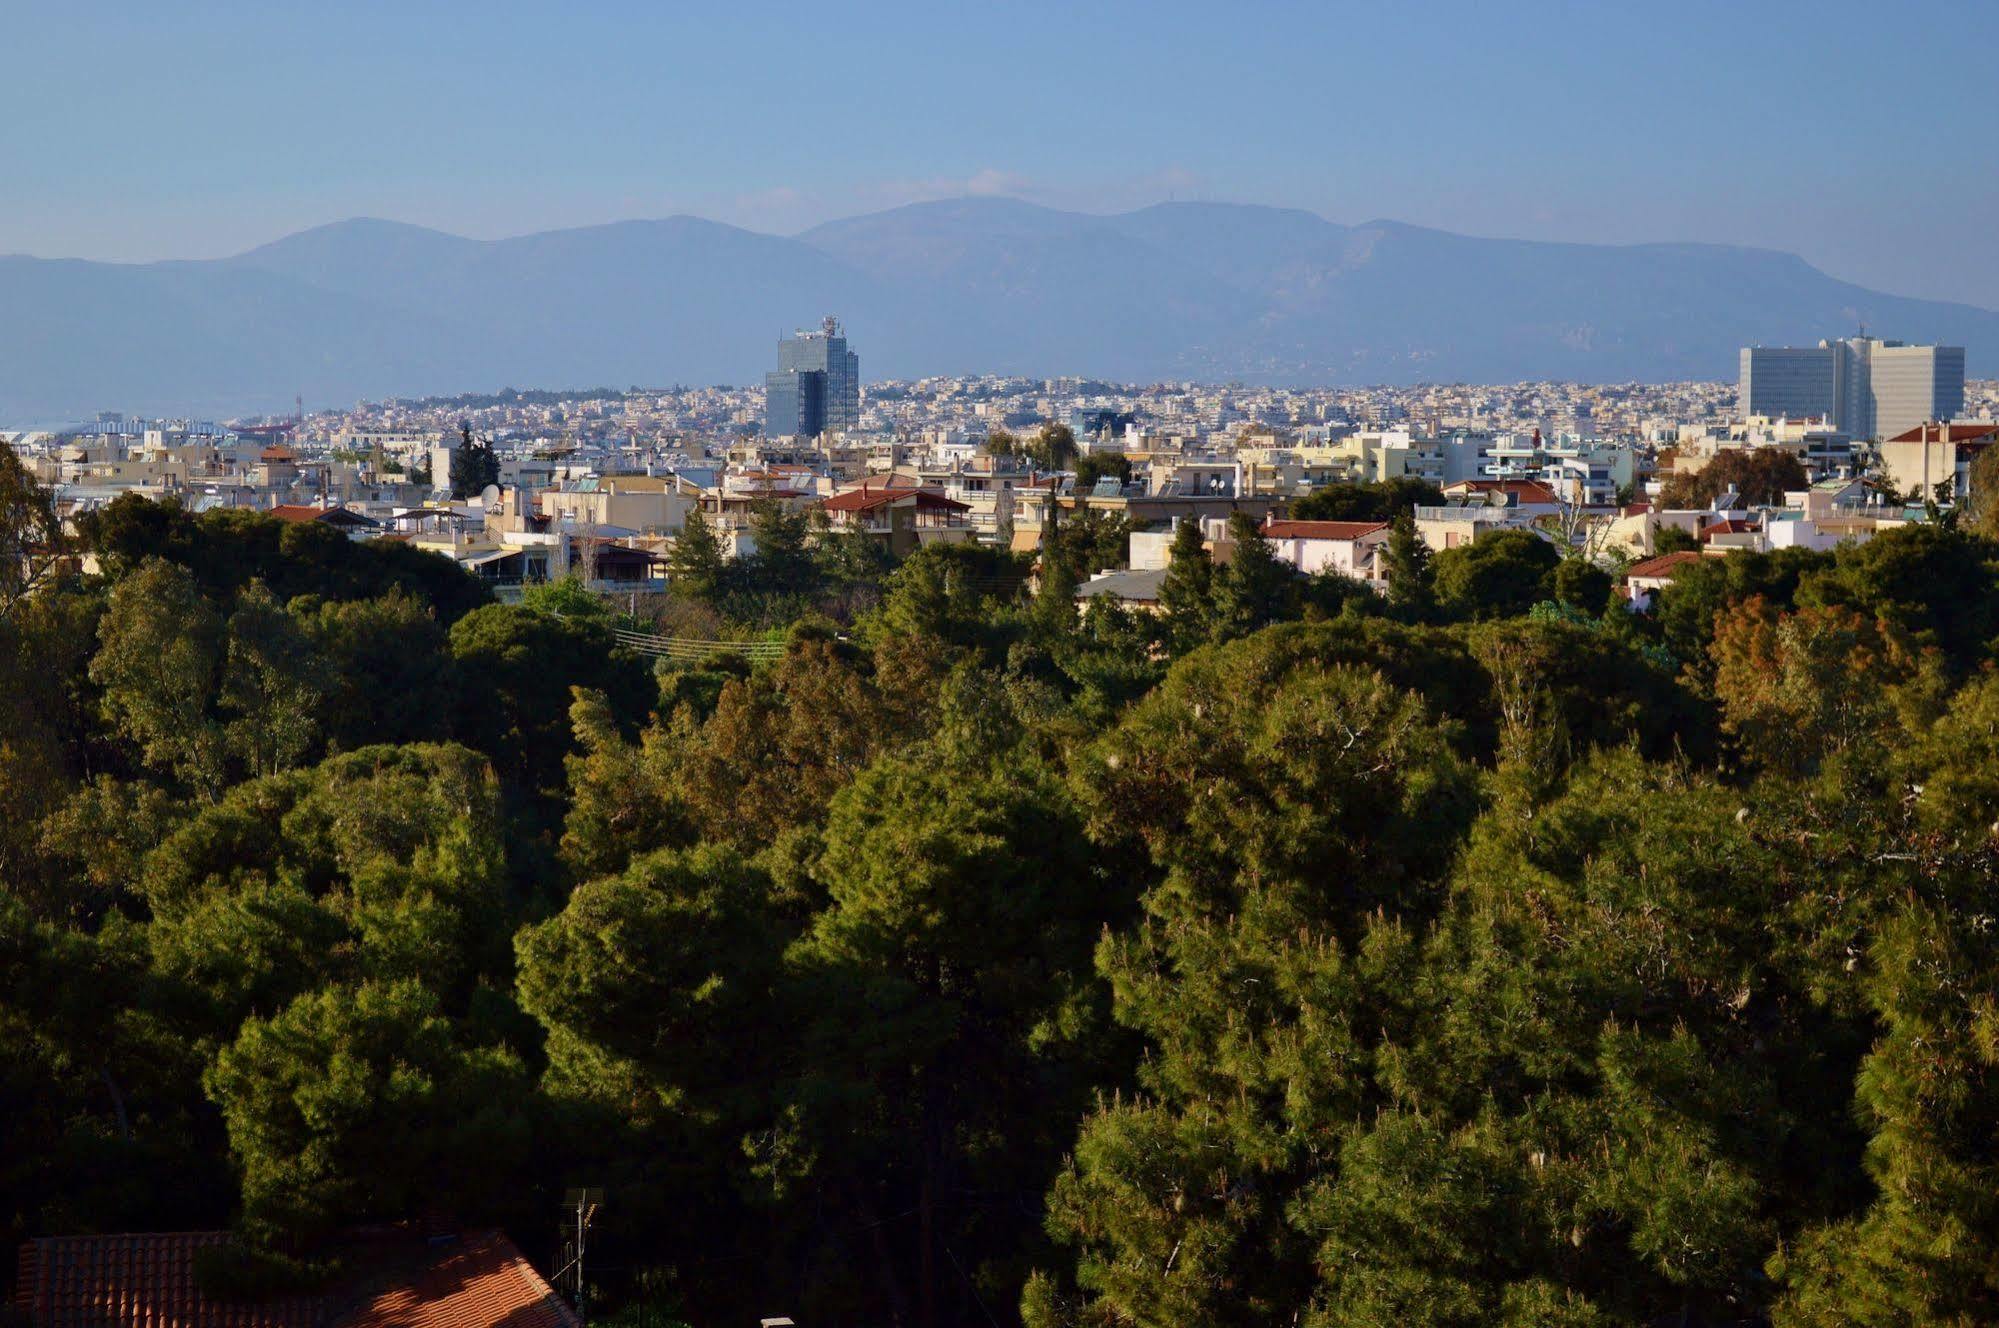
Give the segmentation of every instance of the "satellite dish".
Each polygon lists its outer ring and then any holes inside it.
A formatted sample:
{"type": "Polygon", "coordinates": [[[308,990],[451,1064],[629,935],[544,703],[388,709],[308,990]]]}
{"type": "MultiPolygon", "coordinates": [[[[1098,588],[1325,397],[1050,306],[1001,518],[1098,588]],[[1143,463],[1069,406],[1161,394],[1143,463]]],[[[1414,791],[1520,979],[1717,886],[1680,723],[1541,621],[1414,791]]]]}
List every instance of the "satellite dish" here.
{"type": "Polygon", "coordinates": [[[496,485],[489,484],[482,489],[481,496],[482,507],[491,508],[495,507],[499,504],[501,497],[501,489],[496,485]]]}

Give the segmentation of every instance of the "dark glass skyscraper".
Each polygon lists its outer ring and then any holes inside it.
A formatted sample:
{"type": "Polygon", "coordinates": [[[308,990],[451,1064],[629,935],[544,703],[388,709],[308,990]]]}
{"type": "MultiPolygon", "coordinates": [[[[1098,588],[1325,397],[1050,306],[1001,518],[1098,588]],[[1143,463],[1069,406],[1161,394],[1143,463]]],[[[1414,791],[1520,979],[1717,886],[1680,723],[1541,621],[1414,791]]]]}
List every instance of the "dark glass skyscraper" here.
{"type": "Polygon", "coordinates": [[[815,437],[823,433],[848,431],[858,427],[860,415],[858,355],[849,350],[843,329],[835,318],[828,316],[817,331],[801,331],[779,342],[779,369],[766,375],[765,437],[815,437]]]}

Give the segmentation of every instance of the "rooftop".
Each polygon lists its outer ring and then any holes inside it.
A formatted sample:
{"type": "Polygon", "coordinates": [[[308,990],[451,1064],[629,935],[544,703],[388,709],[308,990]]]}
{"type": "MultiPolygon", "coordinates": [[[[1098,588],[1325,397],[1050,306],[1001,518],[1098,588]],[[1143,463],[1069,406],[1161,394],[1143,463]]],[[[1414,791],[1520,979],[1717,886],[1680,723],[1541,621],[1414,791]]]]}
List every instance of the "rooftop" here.
{"type": "Polygon", "coordinates": [[[1262,527],[1263,536],[1273,539],[1298,539],[1350,541],[1388,529],[1390,523],[1384,522],[1321,520],[1272,520],[1262,527]]]}
{"type": "Polygon", "coordinates": [[[441,1247],[424,1245],[410,1233],[392,1232],[388,1241],[375,1240],[358,1262],[365,1268],[344,1283],[317,1291],[248,1300],[212,1298],[197,1287],[195,1273],[198,1253],[230,1243],[229,1232],[208,1231],[55,1237],[30,1240],[20,1249],[15,1304],[37,1328],[500,1328],[582,1328],[581,1321],[501,1231],[474,1232],[441,1247]]]}

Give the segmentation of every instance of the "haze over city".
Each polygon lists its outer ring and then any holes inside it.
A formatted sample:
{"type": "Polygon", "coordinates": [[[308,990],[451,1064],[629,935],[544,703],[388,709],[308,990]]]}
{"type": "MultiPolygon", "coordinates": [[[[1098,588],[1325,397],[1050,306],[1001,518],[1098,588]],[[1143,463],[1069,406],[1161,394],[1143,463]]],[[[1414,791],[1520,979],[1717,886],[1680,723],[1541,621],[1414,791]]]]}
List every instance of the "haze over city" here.
{"type": "Polygon", "coordinates": [[[1674,4],[1670,23],[1649,6],[1440,3],[1409,12],[1377,4],[853,5],[792,25],[758,11],[617,2],[562,13],[514,2],[468,12],[459,4],[7,6],[9,124],[0,131],[0,252],[124,261],[224,256],[327,221],[376,215],[485,239],[620,219],[692,214],[779,234],[923,199],[1000,195],[1097,213],[1175,199],[1234,201],[1303,208],[1348,225],[1383,218],[1475,235],[1609,243],[1704,241],[1793,251],[1834,276],[1879,290],[1999,308],[1999,255],[1988,220],[1999,207],[1999,162],[1984,79],[1953,76],[1952,61],[1999,47],[1999,9],[1980,3],[1914,5],[1883,24],[1879,5],[1859,3],[1674,4]]]}

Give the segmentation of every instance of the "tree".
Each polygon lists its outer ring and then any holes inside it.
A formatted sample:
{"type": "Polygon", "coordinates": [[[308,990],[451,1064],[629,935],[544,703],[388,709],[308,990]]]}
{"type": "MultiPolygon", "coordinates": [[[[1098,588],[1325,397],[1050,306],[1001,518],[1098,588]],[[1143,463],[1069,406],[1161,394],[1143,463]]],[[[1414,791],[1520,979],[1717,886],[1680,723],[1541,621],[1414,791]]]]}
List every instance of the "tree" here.
{"type": "Polygon", "coordinates": [[[398,588],[384,595],[347,602],[303,597],[288,606],[320,659],[321,700],[315,713],[330,749],[342,752],[377,743],[397,744],[436,741],[449,737],[457,700],[457,674],[438,615],[416,597],[398,588]]]}
{"type": "Polygon", "coordinates": [[[1811,882],[1793,907],[1825,931],[1806,947],[1832,1000],[1856,1005],[1866,1039],[1851,1104],[1867,1134],[1859,1199],[1805,1232],[1769,1262],[1785,1292],[1772,1317],[1781,1328],[1828,1322],[1874,1325],[1979,1323],[1999,1315],[1999,1057],[1992,992],[1999,973],[1999,949],[1989,922],[1994,771],[1999,769],[1999,686],[1988,674],[1961,688],[1934,725],[1859,763],[1864,777],[1837,781],[1866,799],[1835,797],[1825,778],[1810,789],[1811,801],[1832,804],[1821,823],[1781,826],[1818,850],[1798,868],[1811,882]]]}
{"type": "Polygon", "coordinates": [[[824,887],[826,904],[785,958],[801,1054],[800,1082],[786,1096],[816,1165],[799,1183],[868,1214],[911,1212],[913,1220],[888,1226],[875,1246],[876,1306],[920,1325],[976,1321],[984,1295],[1002,1304],[1018,1293],[1014,1250],[1033,1233],[1037,1195],[1069,1138],[1066,1123],[1085,1104],[1100,1055],[1098,995],[1088,978],[1091,950],[1114,909],[1094,872],[1067,797],[1046,777],[973,776],[893,761],[868,771],[834,799],[814,876],[824,887]]]}
{"type": "Polygon", "coordinates": [[[1105,570],[1122,567],[1127,563],[1132,523],[1120,514],[1085,508],[1048,534],[1044,541],[1042,559],[1044,567],[1059,563],[1071,580],[1076,581],[1105,570]]]}
{"type": "Polygon", "coordinates": [[[727,1127],[741,1130],[771,1072],[778,1041],[772,1028],[771,991],[787,932],[771,909],[767,875],[733,850],[711,845],[692,850],[655,852],[637,857],[619,874],[579,886],[556,916],[522,931],[516,939],[522,1005],[550,1031],[552,1082],[564,1096],[617,1100],[642,1123],[671,1119],[712,1146],[727,1143],[727,1127]]]}
{"type": "Polygon", "coordinates": [[[1695,534],[1678,525],[1654,525],[1653,550],[1654,555],[1663,555],[1678,552],[1699,552],[1700,544],[1695,534]]]}
{"type": "Polygon", "coordinates": [[[155,557],[187,569],[204,592],[223,600],[253,581],[262,581],[283,603],[307,595],[339,600],[369,598],[400,589],[434,610],[446,624],[492,598],[484,583],[443,556],[394,540],[353,541],[323,522],[282,522],[264,513],[225,507],[193,516],[176,501],[156,502],[128,493],[81,520],[85,541],[114,578],[155,557]]]}
{"type": "Polygon", "coordinates": [[[1078,448],[1072,430],[1065,424],[1049,423],[1043,425],[1034,436],[1021,446],[1021,453],[1032,461],[1038,469],[1053,471],[1066,470],[1078,456],[1078,448]]]}
{"type": "Polygon", "coordinates": [[[1743,504],[1750,506],[1781,504],[1784,493],[1807,488],[1808,480],[1802,463],[1796,455],[1778,446],[1722,449],[1698,472],[1672,474],[1661,490],[1660,506],[1671,510],[1697,510],[1709,508],[1724,493],[1733,488],[1743,504]]]}
{"type": "Polygon", "coordinates": [[[1097,451],[1078,457],[1075,469],[1077,491],[1092,491],[1100,478],[1113,477],[1121,484],[1127,484],[1132,480],[1133,470],[1130,458],[1121,452],[1097,451]]]}
{"type": "Polygon", "coordinates": [[[662,848],[689,845],[697,838],[675,786],[672,732],[656,724],[648,727],[637,745],[626,741],[603,694],[572,687],[571,723],[579,750],[566,758],[570,796],[560,848],[563,860],[581,879],[620,871],[633,857],[662,848]]]}
{"type": "Polygon", "coordinates": [[[145,859],[138,891],[153,919],[149,937],[157,964],[186,998],[200,998],[200,1022],[212,1033],[226,1033],[251,1012],[268,1011],[328,983],[416,978],[462,1013],[480,984],[504,975],[512,920],[501,837],[506,824],[490,763],[463,746],[366,747],[315,767],[242,784],[174,829],[145,859]]]}
{"type": "Polygon", "coordinates": [[[1015,600],[1026,583],[1027,561],[1009,550],[967,543],[934,543],[921,545],[900,563],[888,581],[882,605],[872,621],[877,630],[898,635],[935,637],[955,644],[1004,651],[999,609],[1015,600]]]}
{"type": "Polygon", "coordinates": [[[1178,522],[1169,552],[1169,564],[1159,591],[1160,603],[1168,625],[1168,636],[1176,652],[1189,650],[1209,639],[1214,623],[1214,568],[1198,519],[1184,518],[1178,522]]]}
{"type": "Polygon", "coordinates": [[[873,604],[894,568],[894,560],[886,543],[860,529],[834,531],[823,509],[815,508],[812,515],[811,549],[817,581],[847,598],[847,612],[873,604]]]}
{"type": "Polygon", "coordinates": [[[711,603],[719,593],[724,567],[720,543],[710,528],[705,515],[697,503],[686,515],[682,529],[669,551],[667,566],[669,588],[675,595],[711,603]]]}
{"type": "Polygon", "coordinates": [[[1552,583],[1555,600],[1589,614],[1601,613],[1609,604],[1613,584],[1609,573],[1594,563],[1577,555],[1564,558],[1556,568],[1552,583]]]}
{"type": "Polygon", "coordinates": [[[610,624],[604,620],[557,617],[514,606],[492,605],[476,610],[453,625],[447,640],[460,681],[454,730],[491,757],[504,780],[544,802],[542,809],[552,815],[562,787],[563,758],[573,749],[569,715],[569,688],[579,686],[602,692],[623,724],[636,725],[649,708],[657,688],[642,662],[618,648],[610,624]]]}
{"type": "Polygon", "coordinates": [[[790,828],[817,823],[834,793],[886,751],[920,740],[928,724],[923,698],[929,689],[910,686],[907,695],[881,683],[864,658],[828,639],[797,640],[779,663],[748,678],[725,683],[712,716],[695,732],[686,732],[676,763],[676,787],[696,820],[713,840],[762,847],[790,828]]]}
{"type": "Polygon", "coordinates": [[[1241,512],[1231,515],[1228,525],[1231,553],[1228,563],[1215,571],[1213,639],[1228,640],[1254,632],[1269,624],[1294,615],[1299,591],[1296,569],[1277,558],[1274,549],[1253,520],[1241,512]]]}
{"type": "Polygon", "coordinates": [[[520,1107],[528,1089],[521,1062],[505,1049],[468,1044],[428,991],[411,980],[303,995],[270,1018],[249,1018],[203,1079],[221,1113],[242,1179],[244,1215],[252,1233],[265,1238],[326,1234],[344,1222],[408,1219],[443,1205],[467,1216],[492,1212],[504,1202],[510,1177],[492,1162],[531,1145],[531,1127],[520,1107]]]}
{"type": "Polygon", "coordinates": [[[99,630],[100,647],[90,666],[90,679],[102,689],[105,710],[120,734],[137,746],[143,761],[212,801],[220,796],[226,781],[227,735],[212,709],[226,651],[223,622],[184,568],[155,558],[118,582],[99,630]]]}
{"type": "Polygon", "coordinates": [[[1770,773],[1811,774],[1824,762],[1881,740],[1894,720],[1893,703],[1897,690],[1922,679],[1923,661],[1894,630],[1843,607],[1804,607],[1785,615],[1759,597],[1752,597],[1716,625],[1712,647],[1715,691],[1723,706],[1723,728],[1737,740],[1745,755],[1770,773]]]}
{"type": "Polygon", "coordinates": [[[988,456],[1000,458],[1011,458],[1022,454],[1020,441],[1014,434],[1002,428],[995,428],[988,435],[982,447],[983,453],[988,456]]]}
{"type": "Polygon", "coordinates": [[[1178,662],[1164,684],[1095,749],[1072,777],[1095,825],[1150,859],[1141,920],[1118,928],[1098,949],[1117,1020],[1146,1041],[1137,1096],[1099,1099],[1050,1198],[1049,1230],[1075,1250],[1074,1274],[1031,1283],[1023,1306],[1029,1325],[1112,1322],[1272,1325],[1293,1322],[1310,1301],[1313,1262],[1304,1232],[1289,1229],[1305,1175],[1332,1162],[1344,1121],[1366,1121],[1383,1102],[1364,1087],[1376,1037],[1386,1043],[1403,1026],[1393,993],[1410,977],[1411,943],[1392,915],[1422,916],[1472,808],[1467,772],[1451,754],[1420,699],[1356,668],[1307,662],[1307,641],[1325,634],[1283,628],[1178,662]]]}
{"type": "Polygon", "coordinates": [[[1381,550],[1382,578],[1386,583],[1388,605],[1407,620],[1420,621],[1429,616],[1435,606],[1434,575],[1429,548],[1417,532],[1412,514],[1397,516],[1388,540],[1381,550]]]}
{"type": "Polygon", "coordinates": [[[261,583],[253,583],[241,595],[225,626],[226,650],[219,697],[226,743],[251,779],[261,777],[300,765],[317,742],[320,730],[318,715],[322,694],[322,667],[307,635],[261,583]]]}
{"type": "Polygon", "coordinates": [[[51,491],[36,480],[10,445],[0,441],[0,620],[11,615],[18,601],[50,582],[64,565],[68,545],[51,491]]]}
{"type": "Polygon", "coordinates": [[[1411,476],[1398,476],[1374,483],[1339,483],[1324,485],[1299,499],[1292,505],[1290,516],[1300,520],[1394,521],[1408,514],[1417,506],[1437,506],[1443,503],[1442,491],[1430,482],[1411,476]]]}
{"type": "Polygon", "coordinates": [[[1988,539],[1999,539],[1999,447],[1987,446],[1979,450],[1972,459],[1968,477],[1968,493],[1960,498],[1961,528],[1988,539]]]}
{"type": "Polygon", "coordinates": [[[791,510],[776,498],[762,498],[752,505],[750,527],[756,551],[742,571],[745,586],[751,593],[781,597],[802,595],[812,590],[816,582],[816,566],[807,545],[808,519],[804,512],[791,510]]]}
{"type": "Polygon", "coordinates": [[[500,475],[499,462],[490,439],[475,440],[468,425],[461,425],[461,444],[450,452],[450,483],[451,497],[456,500],[464,500],[481,494],[486,487],[498,484],[500,475]]]}
{"type": "Polygon", "coordinates": [[[1486,533],[1472,542],[1438,554],[1434,561],[1434,582],[1437,605],[1446,616],[1459,619],[1508,617],[1523,614],[1537,602],[1550,598],[1553,575],[1562,558],[1555,546],[1530,530],[1502,529],[1486,533]]]}

